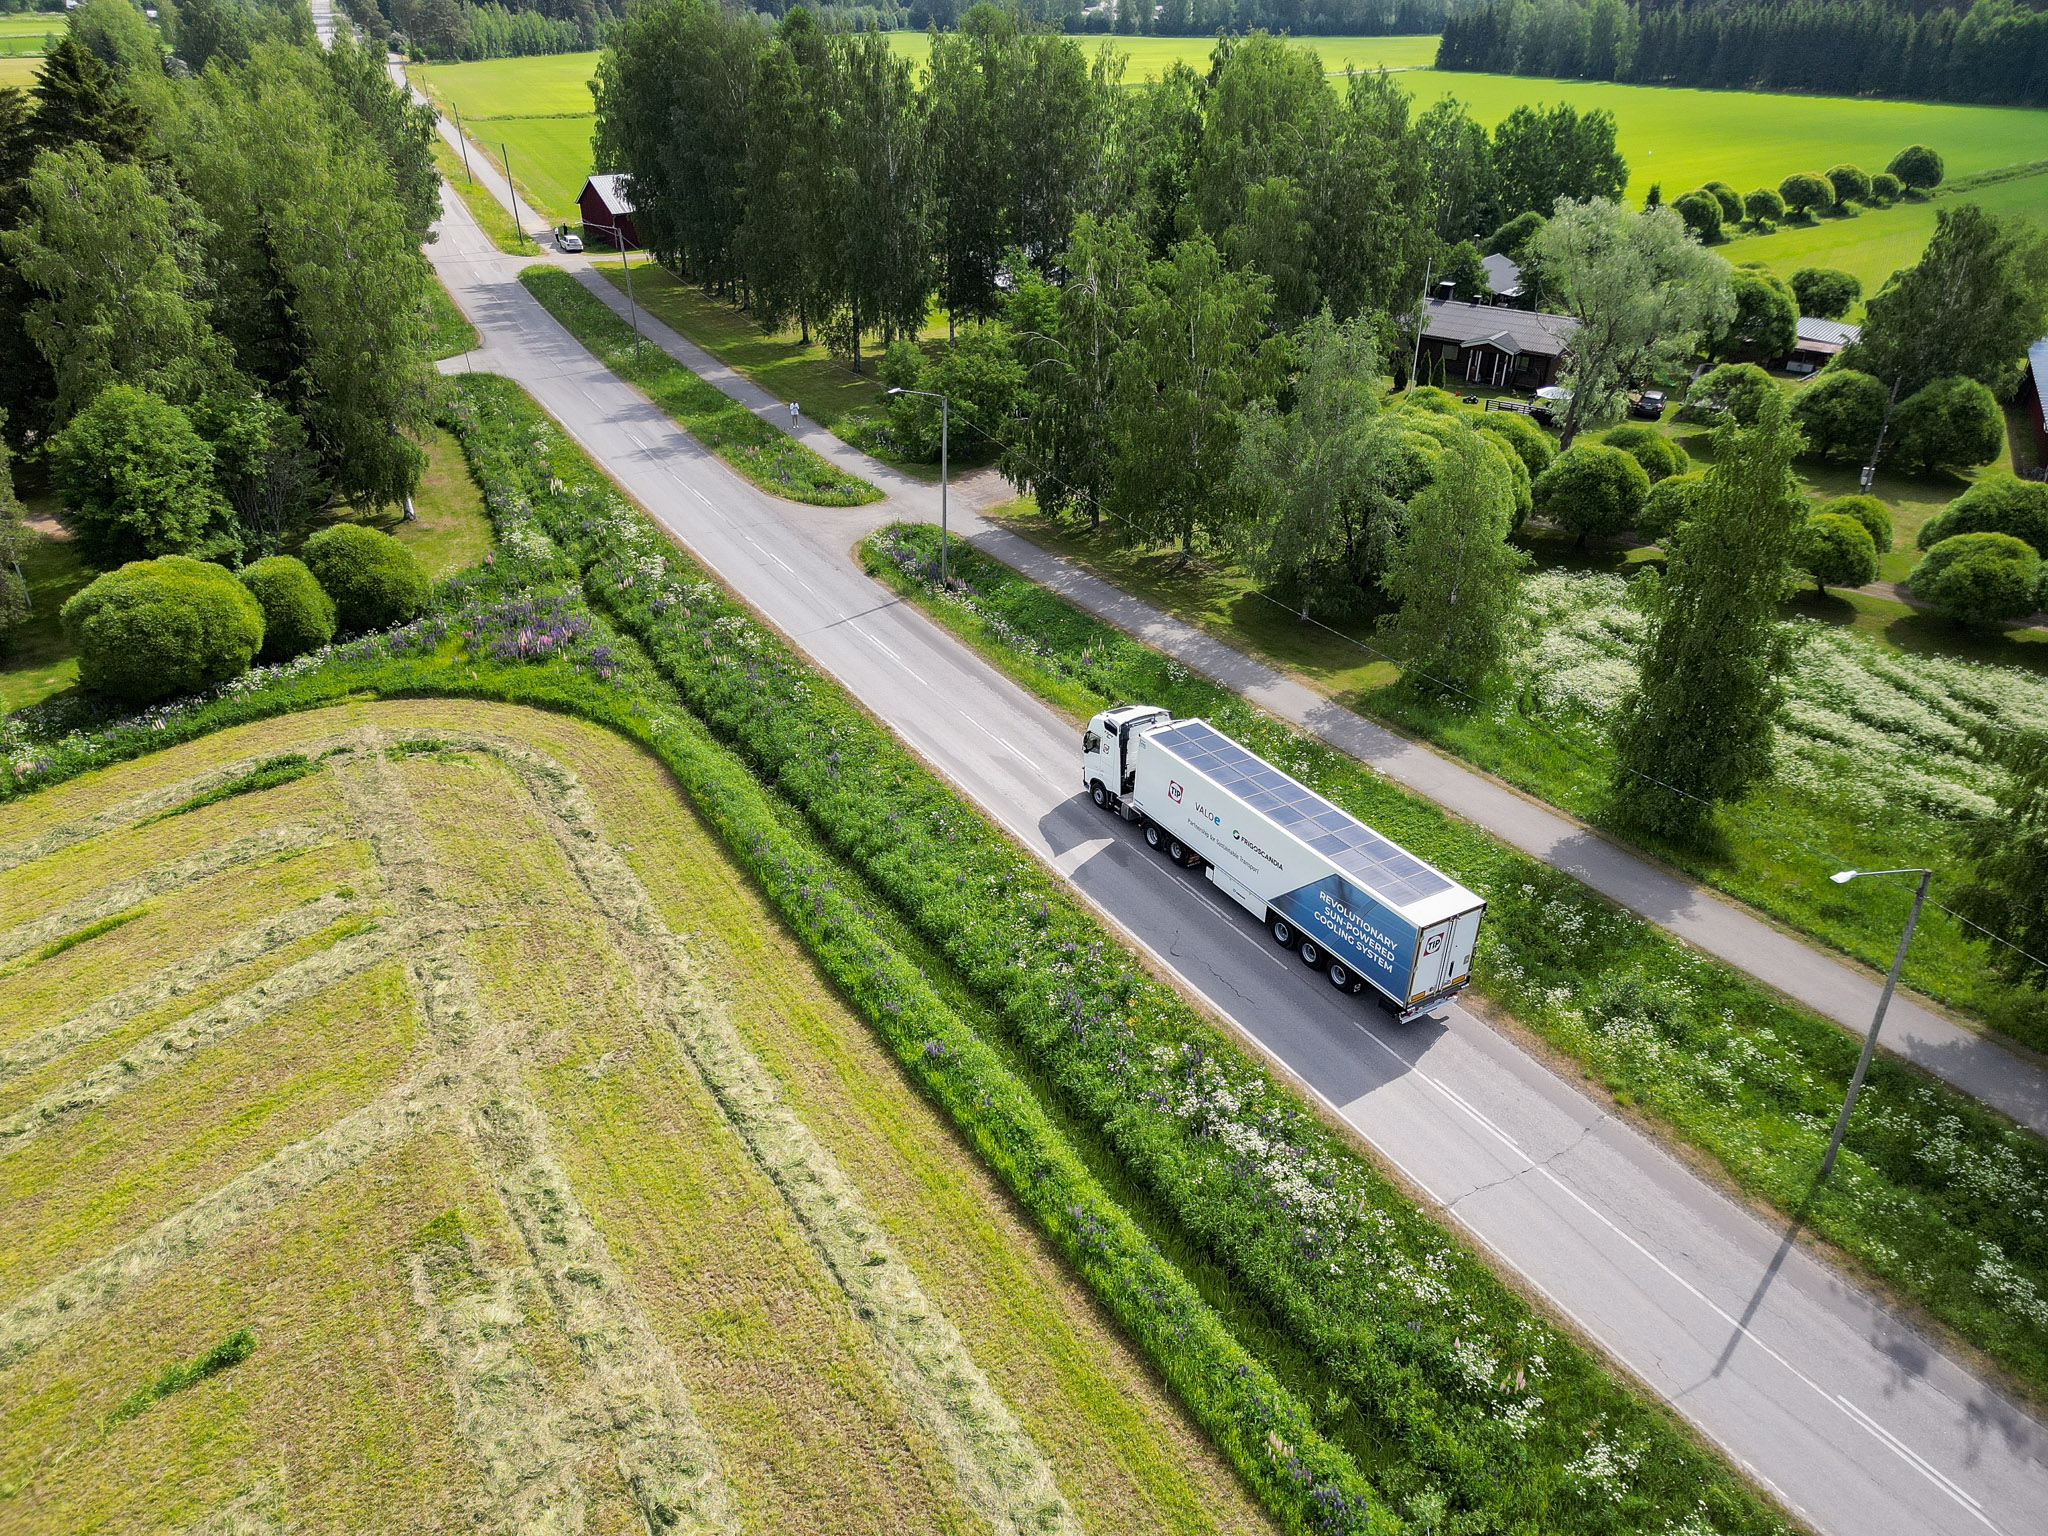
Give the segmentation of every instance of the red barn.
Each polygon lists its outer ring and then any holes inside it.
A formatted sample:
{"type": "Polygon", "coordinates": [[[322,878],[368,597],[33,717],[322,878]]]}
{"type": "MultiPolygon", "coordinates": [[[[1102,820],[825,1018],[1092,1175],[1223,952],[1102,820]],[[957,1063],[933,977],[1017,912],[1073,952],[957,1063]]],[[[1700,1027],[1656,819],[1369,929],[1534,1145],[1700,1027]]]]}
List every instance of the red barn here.
{"type": "MultiPolygon", "coordinates": [[[[2048,338],[2043,338],[2030,346],[2027,368],[2015,403],[2024,416],[2032,434],[2032,471],[2038,475],[2048,470],[2048,338]]],[[[2015,471],[2026,473],[2028,468],[2022,464],[2021,442],[2015,436],[2013,456],[2015,471]]]]}
{"type": "Polygon", "coordinates": [[[624,191],[624,177],[618,173],[593,174],[587,179],[578,197],[585,236],[599,238],[621,249],[640,249],[641,245],[634,219],[634,208],[624,191]]]}

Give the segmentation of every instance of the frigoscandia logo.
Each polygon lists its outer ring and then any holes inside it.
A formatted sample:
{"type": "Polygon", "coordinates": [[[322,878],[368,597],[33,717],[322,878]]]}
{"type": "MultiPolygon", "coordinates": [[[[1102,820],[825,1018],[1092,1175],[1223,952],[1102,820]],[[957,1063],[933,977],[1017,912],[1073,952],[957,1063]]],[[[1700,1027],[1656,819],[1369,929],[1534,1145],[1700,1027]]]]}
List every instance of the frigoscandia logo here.
{"type": "Polygon", "coordinates": [[[1277,869],[1284,869],[1284,865],[1277,858],[1255,843],[1239,829],[1233,829],[1233,839],[1237,841],[1277,869]]]}

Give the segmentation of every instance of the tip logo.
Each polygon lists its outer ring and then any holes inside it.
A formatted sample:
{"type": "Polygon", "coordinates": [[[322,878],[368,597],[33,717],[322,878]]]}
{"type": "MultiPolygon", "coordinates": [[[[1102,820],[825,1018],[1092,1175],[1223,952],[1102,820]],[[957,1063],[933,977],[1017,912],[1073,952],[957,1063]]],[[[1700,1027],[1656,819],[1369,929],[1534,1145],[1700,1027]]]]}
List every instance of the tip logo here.
{"type": "Polygon", "coordinates": [[[1170,801],[1178,803],[1182,800],[1183,792],[1183,786],[1177,782],[1170,781],[1168,793],[1170,801]]]}
{"type": "Polygon", "coordinates": [[[1438,934],[1431,937],[1424,946],[1424,955],[1433,955],[1442,947],[1444,935],[1438,934]]]}

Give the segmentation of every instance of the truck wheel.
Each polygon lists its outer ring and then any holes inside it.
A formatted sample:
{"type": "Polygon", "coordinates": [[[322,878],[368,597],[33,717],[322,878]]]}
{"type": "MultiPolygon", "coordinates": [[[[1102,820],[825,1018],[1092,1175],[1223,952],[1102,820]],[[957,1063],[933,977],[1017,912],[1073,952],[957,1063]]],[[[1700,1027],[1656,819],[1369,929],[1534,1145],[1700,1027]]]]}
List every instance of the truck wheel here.
{"type": "Polygon", "coordinates": [[[1295,933],[1289,922],[1283,918],[1275,918],[1270,925],[1270,930],[1275,941],[1284,947],[1291,948],[1295,941],[1295,933]]]}
{"type": "Polygon", "coordinates": [[[1147,845],[1156,850],[1160,847],[1162,840],[1162,833],[1156,824],[1149,823],[1144,827],[1143,835],[1147,845]]]}
{"type": "Polygon", "coordinates": [[[1353,989],[1353,980],[1346,966],[1339,962],[1332,962],[1327,973],[1332,984],[1341,991],[1349,991],[1353,989]]]}
{"type": "Polygon", "coordinates": [[[1313,940],[1304,939],[1301,944],[1299,952],[1303,961],[1312,968],[1319,968],[1322,962],[1322,952],[1317,944],[1313,940]]]}
{"type": "Polygon", "coordinates": [[[1111,797],[1109,793],[1100,781],[1095,781],[1091,788],[1091,797],[1094,804],[1099,808],[1107,810],[1111,808],[1111,797]]]}
{"type": "Polygon", "coordinates": [[[1185,864],[1187,860],[1186,852],[1182,844],[1177,840],[1170,840],[1168,846],[1168,855],[1178,864],[1185,864]]]}

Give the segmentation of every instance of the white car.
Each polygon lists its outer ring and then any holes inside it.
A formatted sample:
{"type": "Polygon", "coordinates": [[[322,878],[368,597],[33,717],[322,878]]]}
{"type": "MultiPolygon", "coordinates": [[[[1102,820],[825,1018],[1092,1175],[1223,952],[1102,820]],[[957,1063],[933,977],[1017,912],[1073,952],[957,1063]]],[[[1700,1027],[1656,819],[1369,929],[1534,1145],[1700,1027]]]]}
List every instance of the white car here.
{"type": "Polygon", "coordinates": [[[565,253],[581,253],[584,249],[584,243],[580,236],[572,233],[565,232],[558,236],[558,249],[565,253]]]}

